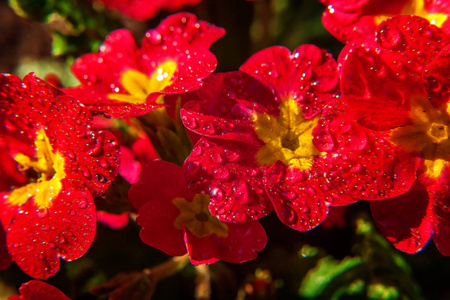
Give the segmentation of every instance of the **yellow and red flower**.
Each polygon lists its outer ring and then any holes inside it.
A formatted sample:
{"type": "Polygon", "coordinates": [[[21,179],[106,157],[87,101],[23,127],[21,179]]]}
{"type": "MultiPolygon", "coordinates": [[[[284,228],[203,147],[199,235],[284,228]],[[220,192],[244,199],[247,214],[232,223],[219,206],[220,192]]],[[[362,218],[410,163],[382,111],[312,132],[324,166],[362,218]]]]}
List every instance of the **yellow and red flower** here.
{"type": "Polygon", "coordinates": [[[169,162],[155,161],[144,166],[141,173],[139,182],[132,186],[129,192],[129,200],[138,211],[137,221],[143,228],[140,235],[143,242],[173,256],[180,256],[188,253],[193,264],[208,264],[221,260],[234,263],[244,262],[256,258],[256,252],[263,249],[267,241],[267,236],[262,226],[256,221],[239,224],[227,223],[219,220],[209,212],[208,207],[210,199],[209,195],[189,190],[186,183],[184,173],[181,168],[169,162]]]}
{"type": "Polygon", "coordinates": [[[105,6],[111,9],[115,10],[128,17],[134,19],[142,21],[148,20],[154,17],[160,10],[175,11],[180,9],[185,6],[196,5],[202,0],[94,0],[104,3],[105,6]]]}
{"type": "Polygon", "coordinates": [[[161,106],[161,101],[157,101],[160,94],[181,94],[197,89],[202,85],[202,80],[215,70],[217,62],[215,57],[208,49],[214,41],[221,37],[224,33],[223,29],[209,24],[204,21],[198,21],[195,15],[187,13],[178,13],[168,17],[156,28],[148,31],[144,36],[140,49],[136,44],[130,31],[122,29],[111,32],[102,45],[98,53],[90,53],[82,56],[76,60],[72,67],[72,73],[82,82],[80,86],[64,89],[66,93],[72,95],[78,99],[92,111],[103,114],[109,117],[118,118],[143,115],[161,106]]]}
{"type": "MultiPolygon", "coordinates": [[[[408,190],[412,183],[408,186],[390,175],[403,168],[395,157],[400,154],[398,150],[381,142],[376,146],[375,141],[384,137],[364,128],[342,115],[345,108],[338,97],[338,76],[336,63],[328,52],[311,45],[302,45],[292,53],[284,47],[270,47],[255,54],[241,67],[241,71],[211,75],[198,93],[202,101],[192,101],[185,104],[181,112],[182,120],[187,128],[203,136],[195,146],[185,165],[190,186],[211,195],[210,212],[221,220],[229,222],[245,222],[258,219],[275,210],[280,220],[292,228],[303,231],[312,229],[326,218],[330,206],[346,205],[355,202],[352,198],[372,200],[400,195],[408,190]],[[374,157],[383,157],[379,164],[372,162],[374,157]],[[388,166],[392,170],[382,173],[388,166]]],[[[404,172],[406,177],[411,167],[406,166],[404,172]]]]}
{"type": "MultiPolygon", "coordinates": [[[[15,161],[15,173],[21,173],[21,177],[16,178],[13,184],[0,190],[0,200],[2,204],[1,221],[6,233],[6,244],[13,261],[25,272],[33,277],[45,279],[54,274],[59,268],[59,258],[69,261],[81,257],[88,249],[94,238],[96,226],[95,209],[93,198],[103,194],[117,174],[119,163],[118,145],[114,136],[108,131],[91,130],[92,118],[88,110],[77,101],[31,74],[25,77],[23,81],[13,75],[0,75],[0,139],[3,154],[7,153],[8,159],[15,161]]],[[[7,167],[6,172],[11,171],[12,167],[7,167]]]]}
{"type": "Polygon", "coordinates": [[[392,199],[371,203],[372,214],[382,233],[398,248],[409,253],[419,252],[432,237],[441,253],[450,255],[449,239],[450,235],[450,217],[448,209],[450,198],[448,188],[450,165],[450,142],[448,129],[450,125],[449,94],[449,70],[450,37],[447,33],[420,17],[406,16],[396,16],[381,23],[376,32],[377,39],[374,47],[350,46],[342,60],[342,91],[349,104],[352,115],[359,123],[367,127],[387,134],[387,140],[392,146],[403,149],[405,154],[398,159],[405,160],[413,158],[419,161],[414,173],[414,185],[406,194],[392,199]]]}
{"type": "Polygon", "coordinates": [[[414,15],[422,17],[430,21],[430,23],[442,28],[448,32],[450,31],[450,1],[446,0],[401,0],[397,1],[381,0],[321,0],[327,7],[322,17],[323,23],[329,32],[342,42],[347,43],[366,36],[373,36],[376,29],[379,24],[386,19],[395,15],[414,15]]]}

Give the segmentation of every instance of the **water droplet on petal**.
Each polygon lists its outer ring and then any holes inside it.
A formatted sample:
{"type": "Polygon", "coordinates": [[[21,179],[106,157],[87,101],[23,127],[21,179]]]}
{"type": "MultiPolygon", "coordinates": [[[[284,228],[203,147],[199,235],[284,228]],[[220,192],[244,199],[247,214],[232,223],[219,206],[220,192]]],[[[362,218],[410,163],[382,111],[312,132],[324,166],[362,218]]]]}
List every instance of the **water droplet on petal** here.
{"type": "Polygon", "coordinates": [[[98,162],[100,167],[105,168],[109,167],[108,166],[108,164],[106,160],[104,159],[100,159],[98,162]]]}
{"type": "Polygon", "coordinates": [[[58,235],[60,236],[57,236],[55,240],[57,242],[55,243],[62,244],[66,242],[66,240],[63,235],[58,235]]]}
{"type": "Polygon", "coordinates": [[[38,217],[40,218],[44,218],[48,216],[48,208],[47,208],[43,206],[39,207],[36,211],[38,217]]]}
{"type": "Polygon", "coordinates": [[[360,163],[357,163],[351,167],[350,172],[352,173],[356,173],[360,171],[361,171],[362,167],[360,163]]]}
{"type": "Polygon", "coordinates": [[[199,169],[199,165],[193,162],[189,162],[187,165],[186,170],[186,175],[189,176],[193,176],[199,169]]]}
{"type": "Polygon", "coordinates": [[[384,24],[384,26],[378,32],[378,38],[382,46],[386,48],[391,48],[396,46],[400,43],[402,36],[400,31],[399,30],[395,25],[391,24],[384,24]]]}
{"type": "Polygon", "coordinates": [[[211,153],[210,157],[211,159],[214,163],[218,163],[218,164],[223,162],[223,158],[222,157],[219,153],[215,152],[211,153]]]}
{"type": "Polygon", "coordinates": [[[156,30],[149,30],[145,35],[152,44],[157,45],[161,43],[162,41],[162,37],[160,33],[156,30]]]}
{"type": "Polygon", "coordinates": [[[286,197],[291,200],[295,200],[293,199],[297,198],[297,194],[293,191],[288,191],[281,193],[286,197]]]}
{"type": "Polygon", "coordinates": [[[212,122],[206,122],[203,126],[203,130],[205,134],[207,134],[211,135],[215,133],[215,131],[214,126],[212,122]]]}
{"type": "Polygon", "coordinates": [[[185,117],[183,117],[184,124],[187,128],[192,130],[198,128],[199,126],[198,122],[193,118],[185,117]]]}
{"type": "Polygon", "coordinates": [[[228,91],[227,94],[228,98],[233,99],[237,98],[236,97],[236,93],[233,91],[228,91]]]}
{"type": "Polygon", "coordinates": [[[315,189],[311,187],[306,187],[308,188],[305,188],[306,193],[310,196],[315,196],[317,193],[315,189]]]}
{"type": "Polygon", "coordinates": [[[89,170],[86,166],[83,166],[81,170],[81,174],[87,179],[90,179],[91,178],[91,174],[89,170]]]}
{"type": "Polygon", "coordinates": [[[203,151],[201,147],[199,146],[201,145],[198,145],[196,146],[192,149],[191,154],[193,156],[197,156],[195,157],[202,155],[203,151]]]}
{"type": "Polygon", "coordinates": [[[214,170],[213,176],[217,179],[224,179],[228,178],[229,174],[229,172],[227,168],[223,167],[218,167],[214,170]]]}
{"type": "Polygon", "coordinates": [[[297,215],[292,208],[288,207],[285,207],[283,210],[282,215],[283,219],[289,224],[291,224],[296,223],[297,219],[297,215]]]}
{"type": "Polygon", "coordinates": [[[237,222],[247,222],[249,220],[249,216],[244,212],[243,211],[240,211],[236,212],[236,213],[234,217],[234,221],[237,222]]]}
{"type": "Polygon", "coordinates": [[[81,198],[77,200],[77,206],[81,209],[85,209],[87,206],[88,202],[86,198],[81,198]]]}
{"type": "Polygon", "coordinates": [[[239,200],[241,204],[244,204],[248,202],[248,192],[247,185],[243,180],[239,180],[233,183],[233,191],[235,192],[235,196],[237,200],[239,200]]]}
{"type": "Polygon", "coordinates": [[[218,187],[212,187],[210,190],[210,195],[211,197],[217,199],[215,200],[219,201],[223,200],[223,191],[218,187]]]}
{"type": "Polygon", "coordinates": [[[96,174],[95,177],[96,180],[100,183],[104,183],[108,180],[107,179],[104,175],[100,174],[96,174]]]}

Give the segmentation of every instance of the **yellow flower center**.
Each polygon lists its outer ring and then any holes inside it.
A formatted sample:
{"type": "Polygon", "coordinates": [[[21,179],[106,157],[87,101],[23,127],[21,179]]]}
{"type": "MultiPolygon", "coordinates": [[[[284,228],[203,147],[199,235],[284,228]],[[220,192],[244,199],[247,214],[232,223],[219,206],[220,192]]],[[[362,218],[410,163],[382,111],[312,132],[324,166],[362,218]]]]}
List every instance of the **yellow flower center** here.
{"type": "Polygon", "coordinates": [[[58,195],[62,188],[61,180],[65,178],[66,176],[64,169],[64,159],[59,152],[54,153],[51,145],[43,129],[39,130],[35,141],[36,151],[36,157],[29,157],[20,153],[13,158],[19,163],[20,167],[23,171],[33,168],[38,174],[38,178],[36,182],[32,182],[22,187],[13,190],[9,196],[8,203],[15,205],[23,205],[33,196],[35,204],[40,208],[48,208],[50,205],[52,200],[58,195]]]}
{"type": "Polygon", "coordinates": [[[286,165],[296,167],[302,170],[308,170],[312,165],[315,156],[326,154],[323,152],[319,152],[312,143],[313,138],[312,133],[320,118],[320,114],[310,119],[305,119],[298,105],[291,98],[280,103],[280,112],[278,118],[268,114],[255,114],[254,126],[256,134],[265,144],[258,152],[256,156],[257,162],[262,165],[271,165],[277,161],[281,161],[286,165]]]}
{"type": "Polygon", "coordinates": [[[209,211],[208,207],[210,200],[210,196],[203,194],[196,194],[191,202],[189,202],[182,198],[175,198],[172,203],[180,210],[180,214],[176,219],[174,223],[175,227],[182,230],[181,224],[184,223],[185,228],[187,229],[197,237],[202,238],[215,233],[219,237],[228,237],[228,229],[227,224],[214,217],[209,211]]]}
{"type": "Polygon", "coordinates": [[[412,100],[410,114],[413,124],[408,126],[400,127],[393,131],[391,135],[391,141],[395,144],[400,146],[408,152],[415,153],[422,156],[424,160],[425,173],[428,177],[433,178],[439,177],[444,167],[450,160],[450,146],[449,131],[448,127],[450,123],[450,116],[447,110],[447,107],[438,109],[431,105],[429,101],[426,97],[417,97],[412,100]]]}
{"type": "MultiPolygon", "coordinates": [[[[424,0],[412,0],[404,6],[400,15],[415,15],[426,19],[432,24],[441,27],[443,23],[447,20],[447,15],[443,13],[428,13],[426,9],[425,10],[425,5],[424,0]]],[[[375,17],[375,21],[376,25],[378,25],[385,20],[393,16],[391,15],[379,15],[375,17]]]]}
{"type": "Polygon", "coordinates": [[[172,78],[177,69],[177,65],[173,60],[168,60],[158,66],[154,72],[149,76],[136,70],[128,70],[122,73],[121,79],[120,81],[127,93],[112,93],[108,94],[108,99],[134,104],[141,104],[145,103],[149,94],[162,91],[163,89],[172,84],[172,78]]]}

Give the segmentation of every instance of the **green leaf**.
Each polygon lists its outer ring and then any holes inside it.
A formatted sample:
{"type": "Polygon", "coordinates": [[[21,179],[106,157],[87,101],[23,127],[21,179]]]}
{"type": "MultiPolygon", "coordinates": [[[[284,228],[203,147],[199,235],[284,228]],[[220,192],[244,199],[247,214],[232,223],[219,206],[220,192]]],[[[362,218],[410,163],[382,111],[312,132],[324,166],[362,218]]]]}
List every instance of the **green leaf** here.
{"type": "MultiPolygon", "coordinates": [[[[317,266],[309,271],[301,284],[299,291],[300,296],[311,299],[324,296],[325,290],[331,288],[331,294],[335,294],[334,286],[345,287],[353,282],[352,279],[359,276],[361,272],[361,267],[364,268],[363,261],[360,257],[346,257],[341,261],[335,260],[332,256],[328,256],[318,261],[317,266]]],[[[353,287],[351,290],[359,291],[353,287]]]]}

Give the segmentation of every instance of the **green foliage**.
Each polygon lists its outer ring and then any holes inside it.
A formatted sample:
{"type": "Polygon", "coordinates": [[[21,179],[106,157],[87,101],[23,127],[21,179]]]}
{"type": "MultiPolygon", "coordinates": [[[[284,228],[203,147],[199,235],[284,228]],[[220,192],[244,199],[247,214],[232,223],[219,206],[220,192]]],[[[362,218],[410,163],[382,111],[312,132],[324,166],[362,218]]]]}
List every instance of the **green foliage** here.
{"type": "MultiPolygon", "coordinates": [[[[366,216],[360,216],[356,222],[356,234],[358,239],[352,248],[355,256],[337,260],[330,255],[319,259],[315,267],[311,269],[302,280],[299,291],[299,296],[309,299],[382,299],[390,300],[399,299],[421,299],[419,287],[412,278],[410,267],[400,254],[378,233],[373,224],[366,216]]],[[[300,254],[304,257],[305,252],[309,253],[314,252],[309,245],[306,250],[301,250],[300,254]]]]}
{"type": "Polygon", "coordinates": [[[73,0],[58,1],[52,0],[9,0],[10,5],[16,13],[22,17],[47,24],[52,33],[53,39],[53,55],[57,56],[66,55],[78,56],[85,53],[97,50],[99,45],[108,33],[119,26],[113,19],[109,18],[104,12],[95,10],[92,1],[86,0],[77,1],[73,0]]]}

